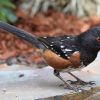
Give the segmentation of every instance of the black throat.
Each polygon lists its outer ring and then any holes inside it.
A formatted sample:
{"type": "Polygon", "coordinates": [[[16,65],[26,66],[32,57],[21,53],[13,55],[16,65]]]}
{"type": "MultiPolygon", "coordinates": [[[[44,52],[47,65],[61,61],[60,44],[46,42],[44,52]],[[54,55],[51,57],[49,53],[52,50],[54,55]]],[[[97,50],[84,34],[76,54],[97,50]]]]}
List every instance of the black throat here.
{"type": "Polygon", "coordinates": [[[79,50],[81,54],[81,60],[85,66],[86,66],[95,60],[97,56],[98,52],[98,50],[96,50],[92,48],[91,48],[88,46],[84,46],[83,44],[84,40],[82,38],[78,38],[77,40],[79,44],[78,45],[79,50]]]}
{"type": "Polygon", "coordinates": [[[97,56],[97,53],[99,52],[90,50],[84,48],[80,48],[81,56],[81,60],[85,66],[86,66],[92,62],[94,61],[97,56]]]}

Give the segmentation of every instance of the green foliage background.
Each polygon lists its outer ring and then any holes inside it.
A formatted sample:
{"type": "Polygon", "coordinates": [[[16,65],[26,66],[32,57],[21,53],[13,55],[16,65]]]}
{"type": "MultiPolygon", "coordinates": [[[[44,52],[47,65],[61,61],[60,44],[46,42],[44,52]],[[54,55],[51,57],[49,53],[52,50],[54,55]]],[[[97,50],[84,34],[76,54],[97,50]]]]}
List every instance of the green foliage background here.
{"type": "Polygon", "coordinates": [[[1,21],[13,23],[17,21],[17,17],[14,12],[14,9],[17,7],[10,1],[12,0],[0,0],[0,19],[1,21]]]}

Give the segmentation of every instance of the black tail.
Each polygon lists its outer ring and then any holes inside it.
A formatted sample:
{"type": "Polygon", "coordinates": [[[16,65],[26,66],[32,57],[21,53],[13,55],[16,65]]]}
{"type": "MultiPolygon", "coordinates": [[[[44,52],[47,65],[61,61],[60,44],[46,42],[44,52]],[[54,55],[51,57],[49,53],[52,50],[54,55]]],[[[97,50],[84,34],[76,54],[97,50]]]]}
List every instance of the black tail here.
{"type": "Polygon", "coordinates": [[[23,39],[30,43],[35,45],[37,47],[42,49],[46,49],[45,48],[41,42],[39,42],[38,37],[35,36],[27,32],[26,32],[23,30],[11,25],[3,22],[0,22],[0,28],[5,30],[23,39]]]}

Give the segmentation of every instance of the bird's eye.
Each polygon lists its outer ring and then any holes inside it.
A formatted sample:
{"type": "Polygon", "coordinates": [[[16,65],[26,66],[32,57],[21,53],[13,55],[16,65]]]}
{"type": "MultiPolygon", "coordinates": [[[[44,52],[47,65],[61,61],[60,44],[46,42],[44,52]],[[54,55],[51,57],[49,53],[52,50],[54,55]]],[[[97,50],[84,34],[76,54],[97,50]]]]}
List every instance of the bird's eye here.
{"type": "Polygon", "coordinates": [[[100,37],[97,37],[96,40],[98,42],[100,42],[100,37]]]}

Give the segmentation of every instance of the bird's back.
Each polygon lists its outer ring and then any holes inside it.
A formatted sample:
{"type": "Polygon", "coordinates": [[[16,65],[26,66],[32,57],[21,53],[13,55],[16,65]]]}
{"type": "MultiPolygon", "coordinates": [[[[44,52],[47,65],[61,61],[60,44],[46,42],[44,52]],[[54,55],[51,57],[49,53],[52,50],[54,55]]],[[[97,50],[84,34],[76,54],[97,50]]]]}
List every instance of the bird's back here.
{"type": "Polygon", "coordinates": [[[77,44],[78,46],[77,37],[73,36],[69,36],[65,35],[66,36],[62,36],[50,37],[39,37],[39,41],[40,41],[49,49],[55,53],[59,56],[64,57],[62,58],[67,59],[68,55],[69,56],[76,51],[79,51],[78,48],[77,44]]]}

